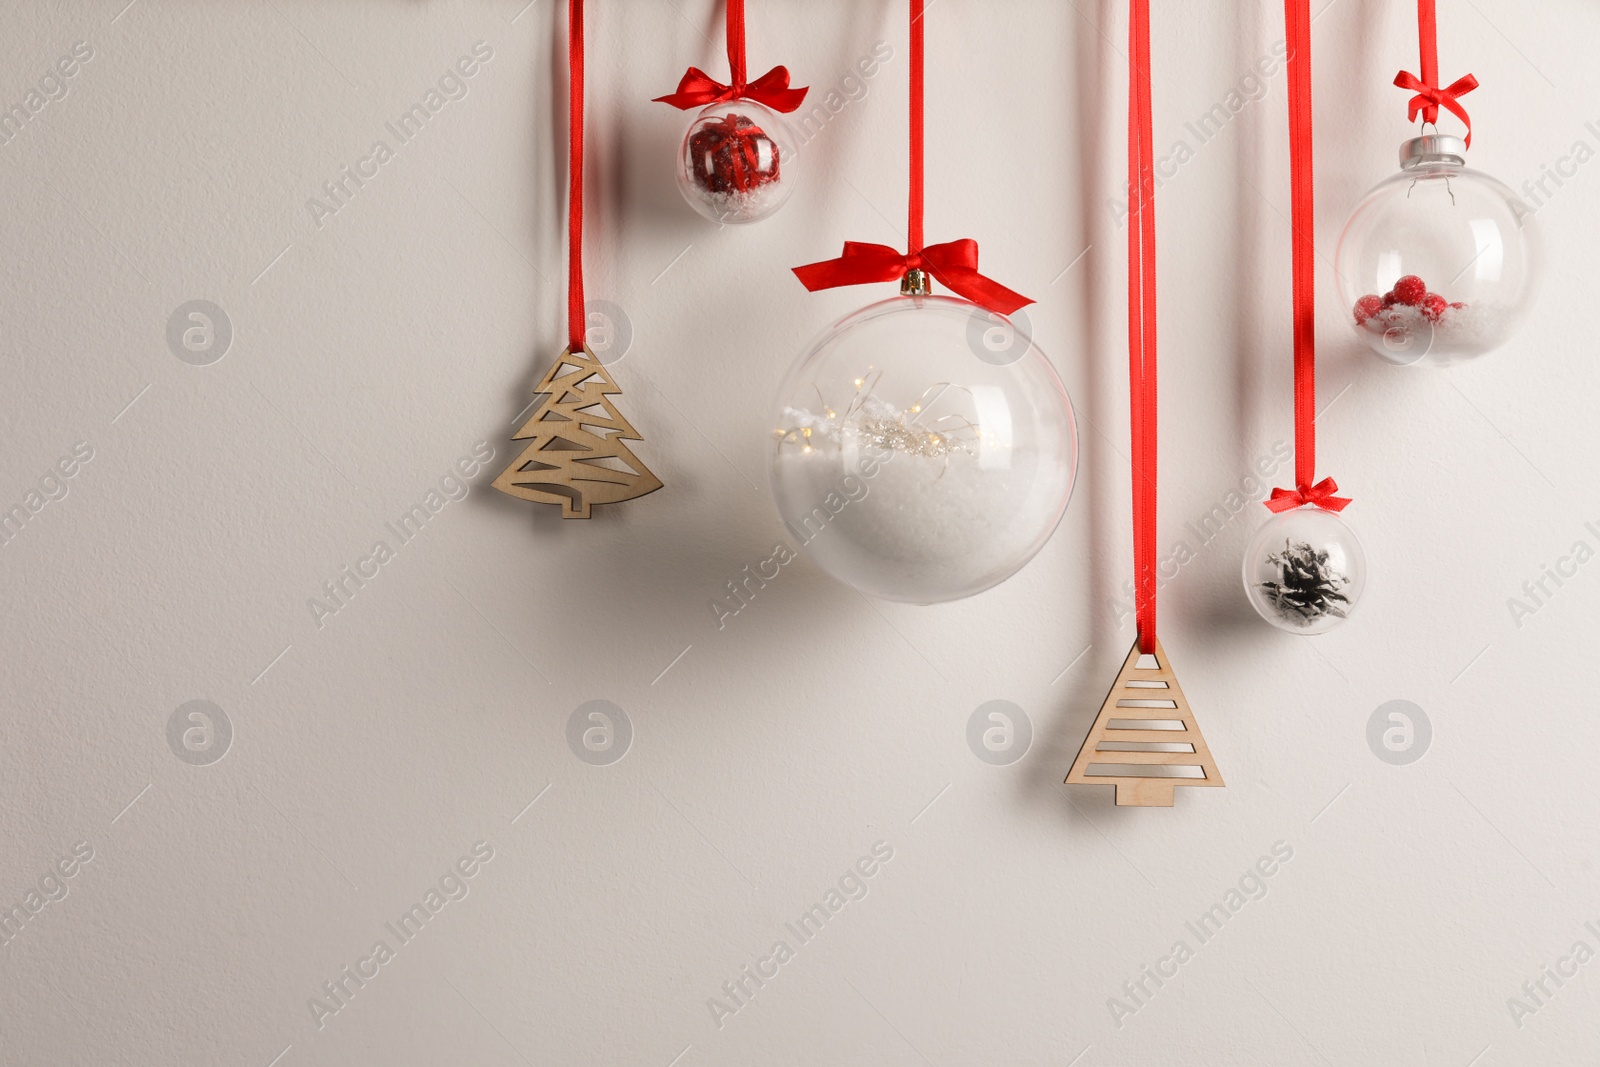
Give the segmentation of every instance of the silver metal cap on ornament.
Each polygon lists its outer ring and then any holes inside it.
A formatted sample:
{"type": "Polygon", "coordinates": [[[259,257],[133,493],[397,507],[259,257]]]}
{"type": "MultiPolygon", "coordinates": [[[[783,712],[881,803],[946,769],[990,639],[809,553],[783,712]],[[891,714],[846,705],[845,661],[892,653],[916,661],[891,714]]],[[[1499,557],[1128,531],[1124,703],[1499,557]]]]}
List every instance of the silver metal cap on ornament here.
{"type": "Polygon", "coordinates": [[[1443,163],[1465,164],[1466,145],[1463,139],[1451,135],[1433,134],[1416,137],[1403,142],[1399,151],[1399,160],[1402,170],[1421,165],[1443,163]]]}

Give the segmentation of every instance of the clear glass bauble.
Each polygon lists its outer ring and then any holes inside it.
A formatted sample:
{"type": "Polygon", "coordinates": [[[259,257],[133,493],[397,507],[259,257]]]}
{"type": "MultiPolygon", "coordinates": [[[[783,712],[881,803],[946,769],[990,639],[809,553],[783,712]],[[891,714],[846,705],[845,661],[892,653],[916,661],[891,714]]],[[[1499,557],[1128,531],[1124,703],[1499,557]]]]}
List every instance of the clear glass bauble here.
{"type": "Polygon", "coordinates": [[[797,155],[791,126],[783,116],[757,101],[742,99],[709,105],[696,115],[685,134],[679,155],[676,181],[687,202],[702,216],[719,223],[748,224],[771,216],[786,202],[795,187],[797,155]]]}
{"type": "Polygon", "coordinates": [[[1264,620],[1280,629],[1297,634],[1321,634],[1343,623],[1357,607],[1367,580],[1367,562],[1361,543],[1351,527],[1332,513],[1311,505],[1270,516],[1253,538],[1244,554],[1242,578],[1251,604],[1264,620]]]}
{"type": "Polygon", "coordinates": [[[821,334],[794,363],[774,404],[769,479],[776,506],[796,544],[829,574],[876,598],[926,604],[963,598],[997,585],[1025,565],[1049,539],[1068,505],[1077,467],[1077,436],[1071,402],[1052,365],[1028,336],[1025,317],[1010,320],[965,300],[940,296],[901,296],[852,313],[821,334]]]}
{"type": "Polygon", "coordinates": [[[1373,188],[1357,206],[1340,236],[1335,262],[1339,291],[1352,328],[1376,354],[1391,364],[1446,366],[1481,356],[1505,343],[1528,312],[1534,296],[1538,262],[1538,242],[1530,213],[1513,191],[1494,178],[1465,166],[1463,143],[1454,137],[1418,137],[1402,147],[1403,170],[1373,188]]]}

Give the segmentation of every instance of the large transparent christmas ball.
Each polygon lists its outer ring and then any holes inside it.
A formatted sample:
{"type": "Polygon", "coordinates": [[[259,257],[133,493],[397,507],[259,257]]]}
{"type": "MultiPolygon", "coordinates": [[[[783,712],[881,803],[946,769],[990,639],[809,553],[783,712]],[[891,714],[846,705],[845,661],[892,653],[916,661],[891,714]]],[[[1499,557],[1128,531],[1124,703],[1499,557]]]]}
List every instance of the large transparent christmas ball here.
{"type": "Polygon", "coordinates": [[[1051,364],[1029,337],[1025,318],[1009,319],[962,299],[914,294],[878,303],[844,318],[817,338],[789,371],[775,404],[769,482],[781,517],[802,551],[833,576],[870,595],[901,602],[934,603],[969,596],[994,586],[1024,566],[1049,539],[1067,506],[1076,473],[1077,441],[1071,401],[1051,364]]]}
{"type": "Polygon", "coordinates": [[[1263,619],[1279,629],[1298,634],[1321,634],[1343,623],[1357,606],[1367,580],[1366,556],[1354,531],[1336,515],[1311,505],[1273,515],[1259,530],[1244,553],[1243,580],[1251,604],[1263,619]]]}
{"type": "Polygon", "coordinates": [[[1433,134],[1407,141],[1401,150],[1402,171],[1377,185],[1357,206],[1341,235],[1336,254],[1336,275],[1351,327],[1376,354],[1392,364],[1444,366],[1481,356],[1506,342],[1526,315],[1534,297],[1539,248],[1530,213],[1508,186],[1464,164],[1465,144],[1458,138],[1433,134]]]}
{"type": "Polygon", "coordinates": [[[757,102],[743,99],[706,106],[691,122],[680,149],[677,182],[686,200],[698,213],[715,222],[740,224],[758,221],[775,213],[791,195],[795,184],[797,153],[789,122],[778,113],[757,102]]]}

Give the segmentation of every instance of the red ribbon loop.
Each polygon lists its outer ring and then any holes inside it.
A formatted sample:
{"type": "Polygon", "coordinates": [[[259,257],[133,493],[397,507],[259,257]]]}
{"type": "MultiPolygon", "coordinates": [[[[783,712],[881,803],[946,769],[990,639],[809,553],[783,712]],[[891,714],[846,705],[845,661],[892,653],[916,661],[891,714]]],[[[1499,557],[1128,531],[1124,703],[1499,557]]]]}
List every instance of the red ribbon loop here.
{"type": "Polygon", "coordinates": [[[904,253],[885,245],[846,241],[841,257],[793,268],[797,277],[811,292],[849,285],[900,280],[910,269],[924,269],[947,288],[973,302],[998,313],[1008,314],[1034,301],[977,272],[978,244],[970,238],[925,247],[920,253],[904,253]]]}
{"type": "Polygon", "coordinates": [[[1309,504],[1330,512],[1339,512],[1351,503],[1352,499],[1336,496],[1338,486],[1332,477],[1327,477],[1310,487],[1302,486],[1292,490],[1274,488],[1268,500],[1263,503],[1276,514],[1309,504]]]}
{"type": "Polygon", "coordinates": [[[675,93],[654,99],[685,111],[730,100],[749,99],[783,113],[793,112],[801,105],[809,87],[789,87],[790,75],[786,67],[779,64],[751,83],[727,85],[716,81],[698,68],[690,67],[682,78],[675,93]]]}
{"type": "Polygon", "coordinates": [[[1415,122],[1420,112],[1426,122],[1435,123],[1441,106],[1459,118],[1466,125],[1465,145],[1470,148],[1471,140],[1471,124],[1468,114],[1458,101],[1459,97],[1477,88],[1480,84],[1472,74],[1465,75],[1448,86],[1441,88],[1429,85],[1421,79],[1402,70],[1395,76],[1394,85],[1415,93],[1408,103],[1408,119],[1415,122]]]}

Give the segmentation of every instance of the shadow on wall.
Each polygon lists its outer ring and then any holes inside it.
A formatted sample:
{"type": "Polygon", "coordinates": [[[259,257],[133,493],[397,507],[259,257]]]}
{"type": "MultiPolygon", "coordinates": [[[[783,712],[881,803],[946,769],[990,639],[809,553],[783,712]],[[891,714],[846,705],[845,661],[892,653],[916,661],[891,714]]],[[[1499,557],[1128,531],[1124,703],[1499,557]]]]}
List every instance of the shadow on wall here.
{"type": "MultiPolygon", "coordinates": [[[[1126,96],[1125,66],[1110,61],[1111,44],[1094,28],[1120,25],[1120,6],[1113,0],[1096,0],[1092,27],[1082,17],[1073,23],[1072,53],[1079,138],[1075,153],[1079,174],[1078,231],[1091,247],[1069,277],[1082,287],[1082,305],[1076,349],[1084,354],[1085,404],[1097,411],[1117,411],[1126,405],[1126,321],[1107,310],[1113,306],[1107,280],[1123,276],[1121,271],[1106,271],[1105,264],[1118,261],[1125,241],[1113,218],[1103,208],[1101,160],[1125,158],[1125,141],[1119,121],[1126,96]]],[[[1075,821],[1073,805],[1095,811],[1112,808],[1112,789],[1073,789],[1062,782],[1105,697],[1107,681],[1126,655],[1119,636],[1094,641],[1082,659],[1048,693],[1060,712],[1047,718],[1021,787],[1064,822],[1075,821]]],[[[1130,565],[1130,547],[1120,533],[1130,503],[1126,462],[1116,449],[1092,447],[1081,449],[1077,492],[1090,498],[1076,507],[1088,509],[1088,558],[1092,563],[1089,587],[1089,629],[1098,636],[1110,621],[1104,606],[1112,602],[1130,565]],[[1091,472],[1080,469],[1085,462],[1094,464],[1091,472]]],[[[1078,249],[1064,249],[1070,258],[1078,249]]]]}

